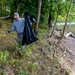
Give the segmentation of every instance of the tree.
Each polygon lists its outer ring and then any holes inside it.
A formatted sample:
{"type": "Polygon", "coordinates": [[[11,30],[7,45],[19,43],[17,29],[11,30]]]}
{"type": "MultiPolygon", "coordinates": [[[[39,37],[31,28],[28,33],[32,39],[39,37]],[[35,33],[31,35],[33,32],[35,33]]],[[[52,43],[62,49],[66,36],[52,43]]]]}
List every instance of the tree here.
{"type": "Polygon", "coordinates": [[[59,9],[60,11],[60,1],[58,1],[57,4],[57,9],[55,21],[52,32],[51,33],[50,38],[52,36],[54,31],[56,27],[56,23],[58,18],[59,13],[60,15],[59,9]]]}
{"type": "Polygon", "coordinates": [[[64,35],[64,34],[67,24],[68,17],[71,6],[72,2],[72,0],[70,0],[70,3],[69,8],[67,12],[65,23],[63,30],[62,36],[61,37],[59,41],[58,40],[58,45],[62,39],[64,35]]]}
{"type": "Polygon", "coordinates": [[[21,4],[22,4],[22,0],[10,0],[9,4],[10,8],[10,15],[13,15],[15,13],[13,12],[18,12],[21,4]],[[13,6],[13,7],[12,8],[12,6],[13,6]]]}
{"type": "Polygon", "coordinates": [[[0,17],[5,16],[8,14],[9,14],[9,11],[8,13],[7,8],[9,4],[8,5],[8,0],[1,0],[0,3],[0,17]]]}
{"type": "Polygon", "coordinates": [[[48,20],[49,28],[52,28],[52,0],[50,0],[50,4],[51,2],[50,7],[49,17],[48,20]]]}
{"type": "Polygon", "coordinates": [[[41,11],[42,0],[38,0],[38,6],[37,15],[36,24],[35,31],[34,31],[37,36],[38,30],[39,23],[41,11]]]}

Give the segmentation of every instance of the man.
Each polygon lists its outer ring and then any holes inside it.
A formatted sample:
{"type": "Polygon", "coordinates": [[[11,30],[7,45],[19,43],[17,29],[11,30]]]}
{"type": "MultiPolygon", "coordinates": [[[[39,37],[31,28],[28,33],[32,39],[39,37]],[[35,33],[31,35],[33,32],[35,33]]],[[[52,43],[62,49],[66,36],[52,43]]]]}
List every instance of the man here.
{"type": "MultiPolygon", "coordinates": [[[[16,30],[18,37],[18,43],[21,44],[22,42],[23,35],[24,25],[25,19],[24,18],[20,18],[18,13],[16,11],[14,14],[14,20],[12,26],[12,28],[7,32],[9,33],[15,30],[16,30]]],[[[22,47],[21,45],[21,50],[24,50],[24,46],[25,48],[24,44],[22,47]]]]}

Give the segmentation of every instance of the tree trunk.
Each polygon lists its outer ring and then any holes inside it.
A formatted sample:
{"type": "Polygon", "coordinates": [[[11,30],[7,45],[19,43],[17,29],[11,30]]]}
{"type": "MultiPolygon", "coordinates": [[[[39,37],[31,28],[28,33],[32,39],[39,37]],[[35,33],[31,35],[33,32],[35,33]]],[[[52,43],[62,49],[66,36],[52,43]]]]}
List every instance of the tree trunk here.
{"type": "Polygon", "coordinates": [[[70,0],[70,3],[69,8],[67,12],[65,23],[63,30],[62,36],[61,37],[59,41],[58,42],[59,45],[61,41],[64,35],[64,34],[67,24],[68,17],[71,6],[72,2],[72,0],[70,0]]]}
{"type": "Polygon", "coordinates": [[[49,2],[51,2],[50,7],[49,19],[48,20],[49,29],[52,28],[52,0],[49,2]]]}
{"type": "Polygon", "coordinates": [[[55,29],[57,20],[58,18],[59,6],[58,7],[57,13],[55,21],[52,32],[51,33],[50,38],[52,36],[55,29]]]}
{"type": "Polygon", "coordinates": [[[20,1],[19,3],[16,10],[18,13],[19,8],[22,3],[20,1]]]}
{"type": "Polygon", "coordinates": [[[21,4],[22,4],[22,0],[17,1],[15,0],[14,1],[15,10],[17,13],[21,4]]]}
{"type": "MultiPolygon", "coordinates": [[[[18,12],[21,4],[22,4],[22,0],[14,0],[14,2],[12,3],[10,3],[10,12],[11,12],[10,14],[11,16],[15,13],[13,12],[18,12]],[[11,6],[14,5],[13,7],[11,6]]],[[[12,23],[14,19],[12,17],[12,23]]]]}
{"type": "Polygon", "coordinates": [[[37,36],[38,30],[39,23],[41,11],[42,0],[38,0],[38,5],[37,16],[36,22],[36,26],[34,30],[34,31],[37,36]]]}
{"type": "Polygon", "coordinates": [[[52,36],[55,29],[58,16],[58,12],[56,18],[53,28],[53,29],[51,33],[50,38],[52,36]]]}
{"type": "Polygon", "coordinates": [[[52,18],[50,13],[48,21],[49,27],[49,29],[52,28],[52,18]]]}

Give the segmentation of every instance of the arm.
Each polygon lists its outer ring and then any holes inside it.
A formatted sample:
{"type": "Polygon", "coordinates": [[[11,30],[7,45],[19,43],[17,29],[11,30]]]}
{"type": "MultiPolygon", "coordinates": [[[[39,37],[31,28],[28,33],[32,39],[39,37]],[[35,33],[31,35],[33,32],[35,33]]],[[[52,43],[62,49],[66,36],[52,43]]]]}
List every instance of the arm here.
{"type": "Polygon", "coordinates": [[[13,21],[12,28],[7,32],[9,33],[15,30],[15,26],[13,21]]]}

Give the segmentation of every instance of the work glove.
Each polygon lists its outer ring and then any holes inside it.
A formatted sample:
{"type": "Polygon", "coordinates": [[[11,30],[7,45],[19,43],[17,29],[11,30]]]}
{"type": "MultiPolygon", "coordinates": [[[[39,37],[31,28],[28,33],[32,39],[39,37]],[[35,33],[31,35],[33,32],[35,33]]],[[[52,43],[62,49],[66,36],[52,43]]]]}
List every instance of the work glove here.
{"type": "Polygon", "coordinates": [[[8,30],[8,33],[12,32],[10,31],[12,30],[8,30]]]}

